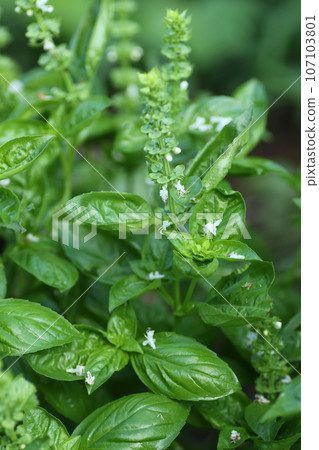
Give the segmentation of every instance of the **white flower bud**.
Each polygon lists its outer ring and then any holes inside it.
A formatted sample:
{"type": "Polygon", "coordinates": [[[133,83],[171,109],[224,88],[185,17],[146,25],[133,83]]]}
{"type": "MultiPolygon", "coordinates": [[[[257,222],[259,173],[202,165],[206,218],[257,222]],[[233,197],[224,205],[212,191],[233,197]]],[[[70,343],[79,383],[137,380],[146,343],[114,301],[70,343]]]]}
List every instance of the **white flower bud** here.
{"type": "Polygon", "coordinates": [[[182,81],[180,84],[180,89],[182,90],[186,90],[188,89],[188,85],[189,85],[187,81],[182,81]]]}
{"type": "Polygon", "coordinates": [[[26,11],[27,16],[32,16],[33,15],[33,11],[29,9],[29,10],[26,11]]]}
{"type": "Polygon", "coordinates": [[[172,155],[168,153],[168,154],[165,155],[166,160],[169,162],[171,162],[173,160],[172,155]]]}
{"type": "Polygon", "coordinates": [[[130,57],[132,61],[136,62],[140,60],[144,53],[144,51],[142,47],[136,46],[131,52],[130,57]]]}
{"type": "Polygon", "coordinates": [[[5,187],[9,185],[11,181],[8,177],[7,179],[0,180],[0,186],[5,187]]]}
{"type": "Polygon", "coordinates": [[[182,150],[180,149],[182,148],[176,147],[173,149],[174,154],[180,154],[182,150]]]}
{"type": "Polygon", "coordinates": [[[282,328],[282,323],[283,322],[277,321],[273,323],[274,328],[278,330],[282,328]]]}
{"type": "Polygon", "coordinates": [[[16,6],[14,10],[16,13],[21,13],[21,8],[18,6],[16,6]]]}
{"type": "Polygon", "coordinates": [[[46,51],[51,51],[55,49],[55,45],[52,40],[46,39],[44,42],[43,49],[46,51]]]}

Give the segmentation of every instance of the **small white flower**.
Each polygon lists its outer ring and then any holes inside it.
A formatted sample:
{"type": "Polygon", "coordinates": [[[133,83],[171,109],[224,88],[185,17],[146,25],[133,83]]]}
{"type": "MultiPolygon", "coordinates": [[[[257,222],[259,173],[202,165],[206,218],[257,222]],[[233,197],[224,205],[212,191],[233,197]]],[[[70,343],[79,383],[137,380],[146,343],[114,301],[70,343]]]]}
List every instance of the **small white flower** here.
{"type": "Polygon", "coordinates": [[[182,152],[181,148],[177,147],[176,146],[173,150],[173,153],[176,154],[180,154],[182,152]]]}
{"type": "Polygon", "coordinates": [[[146,181],[146,184],[150,185],[154,185],[155,184],[153,180],[149,178],[148,178],[144,181],[146,181]]]}
{"type": "Polygon", "coordinates": [[[23,83],[19,80],[15,79],[17,80],[13,80],[10,84],[9,89],[10,92],[15,92],[16,94],[17,90],[19,92],[21,91],[23,87],[23,83]]]}
{"type": "Polygon", "coordinates": [[[163,202],[166,203],[168,199],[168,191],[166,186],[163,186],[159,192],[159,194],[163,202]]]}
{"type": "Polygon", "coordinates": [[[152,349],[156,350],[156,344],[155,346],[156,339],[154,339],[154,335],[155,331],[148,328],[144,336],[146,339],[142,344],[143,346],[150,345],[152,349]]]}
{"type": "Polygon", "coordinates": [[[27,241],[31,242],[35,242],[35,243],[40,241],[40,238],[36,236],[31,233],[28,233],[26,236],[27,241]]]}
{"type": "Polygon", "coordinates": [[[194,123],[190,125],[189,129],[192,130],[194,130],[204,132],[211,130],[212,126],[211,124],[206,124],[206,122],[205,118],[201,117],[197,117],[194,123]]]}
{"type": "Polygon", "coordinates": [[[203,226],[203,231],[206,236],[209,232],[210,233],[214,236],[216,236],[217,231],[217,227],[219,226],[222,221],[222,219],[220,219],[214,222],[209,222],[203,226]]]}
{"type": "Polygon", "coordinates": [[[110,46],[107,50],[107,58],[109,62],[116,62],[118,59],[118,55],[116,50],[114,46],[110,46]]]}
{"type": "Polygon", "coordinates": [[[136,46],[131,52],[130,57],[132,61],[136,62],[140,60],[144,53],[144,51],[142,47],[136,46]]]}
{"type": "Polygon", "coordinates": [[[216,131],[221,131],[230,121],[231,123],[232,118],[227,117],[225,118],[223,117],[213,116],[210,118],[210,122],[212,125],[216,124],[216,131]]]}
{"type": "Polygon", "coordinates": [[[173,159],[172,155],[169,153],[165,155],[166,160],[169,162],[171,162],[173,159]]]}
{"type": "Polygon", "coordinates": [[[184,185],[180,183],[182,182],[179,180],[178,179],[177,183],[174,184],[174,188],[175,187],[177,191],[179,196],[183,196],[189,193],[189,191],[186,191],[184,185]]]}
{"type": "Polygon", "coordinates": [[[270,403],[270,399],[269,401],[267,398],[260,394],[256,394],[255,397],[255,401],[256,401],[260,404],[266,404],[270,403]]]}
{"type": "Polygon", "coordinates": [[[245,256],[243,255],[238,254],[235,252],[231,252],[228,256],[229,258],[238,259],[245,259],[245,256]]]}
{"type": "Polygon", "coordinates": [[[16,13],[20,13],[21,12],[21,8],[18,6],[16,6],[14,10],[16,13]]]}
{"type": "Polygon", "coordinates": [[[5,187],[9,185],[11,181],[8,177],[7,179],[0,180],[0,186],[5,187]]]}
{"type": "Polygon", "coordinates": [[[51,51],[55,49],[55,45],[52,40],[46,39],[44,42],[43,49],[46,51],[51,51]]]}
{"type": "Polygon", "coordinates": [[[167,231],[166,230],[171,224],[171,222],[167,220],[164,220],[161,227],[159,229],[160,234],[163,234],[163,231],[167,231]]]}
{"type": "Polygon", "coordinates": [[[66,369],[66,372],[69,373],[73,373],[77,376],[84,376],[85,372],[85,366],[79,364],[75,367],[77,368],[72,368],[66,369]]]}
{"type": "Polygon", "coordinates": [[[292,380],[290,376],[287,374],[285,377],[280,380],[281,382],[285,384],[289,384],[292,380]]]}
{"type": "Polygon", "coordinates": [[[188,85],[189,85],[187,81],[182,81],[180,84],[180,89],[182,90],[186,90],[188,89],[188,85]]]}
{"type": "Polygon", "coordinates": [[[269,332],[268,329],[267,329],[263,330],[263,332],[264,336],[268,336],[269,332]]]}
{"type": "Polygon", "coordinates": [[[277,321],[273,323],[274,328],[278,330],[282,328],[282,323],[283,322],[277,321]]]}
{"type": "Polygon", "coordinates": [[[257,340],[258,336],[257,333],[250,331],[247,334],[246,338],[247,340],[247,345],[250,346],[252,345],[253,341],[257,340]]]}
{"type": "Polygon", "coordinates": [[[90,371],[89,370],[86,374],[85,382],[89,385],[91,386],[94,385],[95,381],[95,379],[96,377],[92,375],[90,371]]]}
{"type": "Polygon", "coordinates": [[[153,272],[151,272],[147,275],[146,279],[149,280],[154,280],[164,278],[165,275],[161,274],[157,271],[153,272]]]}
{"type": "Polygon", "coordinates": [[[241,438],[241,437],[240,433],[235,430],[232,430],[230,436],[230,442],[233,444],[238,442],[241,438]]]}
{"type": "Polygon", "coordinates": [[[52,13],[54,9],[55,8],[51,5],[47,5],[47,1],[49,0],[37,0],[36,3],[36,7],[40,9],[42,12],[47,13],[52,13]]]}
{"type": "Polygon", "coordinates": [[[248,282],[243,285],[240,286],[243,288],[245,288],[250,289],[253,285],[253,283],[250,283],[248,282]]]}
{"type": "Polygon", "coordinates": [[[33,15],[33,11],[29,9],[29,10],[26,11],[26,13],[28,16],[32,16],[33,15]]]}
{"type": "Polygon", "coordinates": [[[139,90],[137,85],[133,84],[131,84],[127,86],[126,92],[128,97],[133,99],[138,98],[139,94],[139,90]]]}

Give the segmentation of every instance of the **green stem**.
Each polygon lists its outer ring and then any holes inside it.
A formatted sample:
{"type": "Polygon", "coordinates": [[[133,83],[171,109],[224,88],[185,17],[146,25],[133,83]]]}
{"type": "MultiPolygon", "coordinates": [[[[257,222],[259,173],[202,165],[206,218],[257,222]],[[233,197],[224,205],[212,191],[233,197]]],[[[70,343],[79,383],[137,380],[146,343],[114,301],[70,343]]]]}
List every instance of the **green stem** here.
{"type": "Polygon", "coordinates": [[[64,150],[63,146],[61,146],[60,157],[64,173],[64,184],[62,197],[61,202],[63,202],[69,199],[71,194],[71,181],[72,161],[67,159],[64,154],[64,150]]]}
{"type": "Polygon", "coordinates": [[[179,310],[181,305],[180,290],[180,286],[179,275],[175,269],[174,274],[175,275],[174,282],[174,294],[175,304],[175,308],[177,311],[179,310]]]}
{"type": "Polygon", "coordinates": [[[184,307],[188,305],[190,301],[196,285],[197,284],[197,280],[195,277],[191,282],[188,289],[183,305],[184,307]]]}
{"type": "Polygon", "coordinates": [[[165,289],[164,287],[160,287],[159,290],[162,295],[162,296],[164,299],[173,310],[174,308],[174,300],[171,296],[165,289]]]}
{"type": "Polygon", "coordinates": [[[73,90],[73,83],[70,74],[68,70],[63,70],[63,72],[62,72],[65,84],[69,92],[72,92],[73,90]]]}
{"type": "MultiPolygon", "coordinates": [[[[165,159],[167,158],[163,157],[163,162],[165,173],[168,178],[170,178],[170,167],[169,162],[165,159]]],[[[175,204],[173,197],[170,194],[169,197],[169,203],[170,213],[171,211],[174,215],[176,213],[175,204]]],[[[171,184],[170,182],[169,185],[171,184]]]]}

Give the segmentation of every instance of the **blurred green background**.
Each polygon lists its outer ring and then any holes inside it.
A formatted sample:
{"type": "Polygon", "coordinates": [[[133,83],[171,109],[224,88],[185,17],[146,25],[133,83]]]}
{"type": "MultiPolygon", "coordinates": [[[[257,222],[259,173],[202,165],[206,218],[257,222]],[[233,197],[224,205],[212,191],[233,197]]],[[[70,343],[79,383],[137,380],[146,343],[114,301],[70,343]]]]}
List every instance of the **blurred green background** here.
{"type": "MultiPolygon", "coordinates": [[[[192,16],[192,49],[191,60],[195,67],[191,82],[191,96],[195,96],[202,90],[214,94],[231,94],[236,87],[253,76],[265,83],[270,104],[297,79],[300,73],[300,2],[295,0],[137,0],[138,8],[135,14],[135,19],[140,25],[140,32],[136,39],[145,50],[145,55],[141,63],[141,70],[149,69],[161,59],[160,50],[164,28],[163,20],[166,8],[188,9],[192,16]]],[[[254,239],[258,242],[258,236],[263,235],[265,239],[259,239],[263,254],[268,255],[270,260],[275,260],[277,266],[284,268],[293,258],[299,244],[298,210],[292,199],[298,196],[298,192],[278,176],[270,175],[245,179],[236,178],[232,180],[233,188],[241,191],[247,203],[248,221],[255,231],[254,239]]],[[[300,155],[299,143],[300,95],[300,82],[298,82],[269,110],[268,121],[268,133],[265,140],[254,150],[253,155],[261,155],[275,160],[294,172],[298,171],[300,155]]],[[[1,22],[7,26],[13,35],[13,40],[6,49],[6,53],[15,58],[24,70],[34,67],[39,54],[37,49],[28,48],[24,30],[29,20],[25,16],[14,13],[14,0],[0,0],[3,11],[1,22]]],[[[55,14],[62,18],[61,41],[69,40],[85,10],[89,5],[89,0],[50,0],[55,8],[55,14]]]]}

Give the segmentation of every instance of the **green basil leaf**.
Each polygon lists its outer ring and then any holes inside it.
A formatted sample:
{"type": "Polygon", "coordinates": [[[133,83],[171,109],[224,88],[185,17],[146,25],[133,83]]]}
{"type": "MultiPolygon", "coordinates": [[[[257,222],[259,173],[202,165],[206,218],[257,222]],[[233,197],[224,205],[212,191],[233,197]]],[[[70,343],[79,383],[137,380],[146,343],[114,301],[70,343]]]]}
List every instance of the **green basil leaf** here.
{"type": "Polygon", "coordinates": [[[7,282],[6,277],[4,265],[2,260],[0,257],[0,299],[2,299],[6,297],[7,286],[7,282]]]}
{"type": "Polygon", "coordinates": [[[215,257],[218,258],[224,259],[235,262],[260,260],[260,258],[252,249],[242,242],[230,240],[220,240],[213,243],[213,247],[212,251],[213,251],[215,257]]]}
{"type": "Polygon", "coordinates": [[[84,216],[82,223],[95,224],[105,230],[119,230],[119,226],[123,226],[123,231],[130,231],[141,230],[150,224],[148,223],[143,223],[144,220],[148,221],[154,216],[150,206],[144,199],[139,196],[134,194],[111,192],[92,192],[80,195],[70,200],[66,205],[73,205],[78,208],[83,207],[87,208],[87,212],[90,213],[90,217],[84,216]],[[123,214],[122,218],[119,214],[123,214]],[[128,215],[124,217],[125,213],[128,215]]]}
{"type": "MultiPolygon", "coordinates": [[[[51,129],[52,132],[54,130],[44,122],[39,121],[35,120],[28,120],[15,119],[11,120],[7,120],[0,123],[0,146],[13,139],[23,137],[38,135],[42,135],[49,134],[51,129]]],[[[40,85],[36,85],[38,86],[34,89],[38,89],[40,85]]]]}
{"type": "Polygon", "coordinates": [[[27,300],[10,298],[10,299],[0,300],[0,352],[4,351],[11,355],[16,356],[26,353],[33,353],[45,349],[61,345],[70,342],[79,337],[79,332],[63,317],[52,310],[41,305],[27,300]]]}
{"type": "Polygon", "coordinates": [[[113,344],[114,346],[119,347],[126,351],[137,351],[141,353],[143,352],[139,344],[135,341],[137,326],[136,316],[135,312],[130,303],[127,302],[123,305],[117,308],[112,314],[108,322],[106,336],[109,342],[113,344]]]}
{"type": "Polygon", "coordinates": [[[109,310],[111,311],[115,308],[125,303],[126,301],[137,298],[147,292],[157,289],[161,285],[161,280],[159,279],[152,281],[147,280],[143,280],[139,278],[135,275],[131,275],[118,281],[111,287],[109,299],[109,310]]]}
{"type": "Polygon", "coordinates": [[[11,176],[25,169],[42,153],[46,146],[55,137],[50,135],[45,135],[41,136],[28,136],[16,138],[8,141],[0,147],[0,180],[11,176]]]}
{"type": "MultiPolygon", "coordinates": [[[[104,284],[111,285],[120,279],[131,274],[129,262],[135,255],[134,249],[126,245],[127,241],[114,239],[112,234],[103,230],[99,230],[97,234],[91,239],[85,242],[85,238],[91,231],[91,225],[82,225],[79,229],[79,233],[78,238],[79,248],[75,248],[72,244],[68,246],[62,245],[65,254],[79,270],[95,280],[104,272],[106,273],[99,278],[99,282],[104,284]],[[112,265],[116,259],[120,257],[125,251],[125,257],[119,259],[116,264],[112,265]],[[107,266],[109,269],[105,272],[107,266]]],[[[68,226],[69,242],[73,242],[74,233],[73,224],[70,220],[68,226]]]]}
{"type": "Polygon", "coordinates": [[[247,154],[254,148],[263,137],[266,129],[267,116],[266,111],[268,106],[268,102],[266,90],[263,84],[259,81],[255,79],[251,79],[237,88],[233,95],[235,99],[239,100],[244,107],[248,107],[253,103],[253,114],[252,121],[254,124],[251,129],[250,133],[249,140],[242,154],[247,154]]]}
{"type": "Polygon", "coordinates": [[[178,400],[214,400],[231,394],[241,388],[235,375],[226,363],[219,358],[216,354],[203,345],[191,338],[167,332],[155,333],[156,349],[152,349],[149,345],[144,347],[144,354],[132,354],[131,359],[133,367],[138,376],[145,385],[155,393],[159,393],[178,400]]]}
{"type": "Polygon", "coordinates": [[[217,259],[213,259],[211,262],[205,263],[207,262],[201,263],[191,258],[184,257],[178,252],[174,251],[174,256],[173,254],[174,261],[174,265],[184,274],[190,277],[197,278],[206,277],[210,277],[218,268],[219,264],[217,259]]]}
{"type": "Polygon", "coordinates": [[[142,250],[141,257],[142,255],[142,260],[149,269],[148,273],[157,270],[161,273],[164,271],[170,271],[172,264],[172,251],[170,242],[163,235],[163,239],[156,239],[153,234],[149,234],[145,239],[142,250]]]}
{"type": "Polygon", "coordinates": [[[258,450],[291,450],[293,444],[297,442],[300,438],[301,434],[299,433],[294,436],[289,437],[287,438],[274,441],[266,441],[258,440],[254,441],[255,448],[258,450]]]}
{"type": "Polygon", "coordinates": [[[290,361],[301,361],[301,329],[300,331],[301,324],[301,313],[299,312],[290,319],[289,321],[284,327],[282,331],[282,337],[284,344],[283,355],[290,361]]]}
{"type": "Polygon", "coordinates": [[[196,403],[196,408],[203,417],[216,429],[221,429],[228,425],[234,426],[237,425],[244,425],[244,409],[250,402],[248,397],[242,392],[235,392],[234,394],[212,401],[202,401],[196,403]]]}
{"type": "Polygon", "coordinates": [[[79,436],[78,437],[70,438],[61,445],[60,450],[78,450],[80,445],[81,439],[79,436]]]}
{"type": "Polygon", "coordinates": [[[226,450],[238,447],[250,438],[250,437],[246,429],[242,427],[234,426],[236,427],[230,426],[226,426],[221,429],[219,436],[217,447],[217,450],[226,450]],[[236,442],[235,442],[231,439],[231,435],[233,431],[239,433],[238,441],[236,442]]]}
{"type": "Polygon", "coordinates": [[[56,448],[62,448],[62,444],[69,439],[69,434],[63,424],[55,417],[42,408],[38,407],[29,410],[24,416],[23,427],[25,430],[33,436],[40,438],[44,438],[49,437],[50,441],[50,445],[56,448]]]}
{"type": "Polygon", "coordinates": [[[114,149],[117,151],[128,155],[140,152],[141,148],[144,148],[146,140],[145,135],[140,131],[142,124],[140,120],[136,121],[131,119],[128,121],[123,123],[117,134],[115,138],[114,145],[114,149]]]}
{"type": "Polygon", "coordinates": [[[50,252],[42,251],[35,246],[28,245],[24,247],[14,246],[9,252],[10,258],[18,265],[44,283],[48,285],[56,288],[61,292],[70,289],[78,281],[78,271],[73,265],[66,260],[50,252]]]}
{"type": "Polygon", "coordinates": [[[196,175],[201,177],[210,167],[211,165],[215,163],[219,156],[223,154],[233,142],[236,137],[247,127],[246,122],[242,120],[242,115],[235,119],[223,127],[221,131],[216,135],[215,133],[212,137],[206,144],[197,154],[190,164],[186,171],[187,175],[192,176],[196,175]]]}
{"type": "Polygon", "coordinates": [[[247,321],[253,323],[262,319],[267,316],[271,307],[271,302],[269,298],[268,292],[274,279],[274,271],[272,263],[255,261],[251,263],[245,271],[239,273],[235,273],[223,278],[215,285],[216,289],[227,299],[230,305],[214,290],[211,291],[212,299],[209,299],[209,304],[201,302],[197,303],[197,309],[202,320],[209,325],[223,327],[247,325],[247,321]]]}
{"type": "Polygon", "coordinates": [[[14,222],[18,220],[19,214],[20,201],[14,192],[4,187],[0,187],[0,224],[7,226],[14,222]]]}
{"type": "Polygon", "coordinates": [[[245,218],[246,210],[244,200],[239,192],[228,192],[216,189],[204,194],[194,208],[189,222],[190,232],[194,237],[199,238],[203,237],[204,233],[204,226],[209,222],[213,223],[218,220],[222,220],[216,228],[216,234],[214,235],[207,236],[214,240],[223,239],[223,240],[236,238],[237,237],[242,237],[242,227],[245,222],[245,218]]]}
{"type": "Polygon", "coordinates": [[[99,8],[98,15],[93,28],[88,42],[86,56],[86,61],[85,66],[88,75],[90,79],[94,74],[101,60],[105,47],[110,30],[110,26],[113,15],[113,2],[110,0],[101,0],[99,3],[99,8]]]}
{"type": "Polygon", "coordinates": [[[32,369],[44,376],[58,380],[72,381],[73,380],[79,380],[79,377],[74,374],[67,372],[67,369],[74,368],[79,364],[85,366],[88,358],[93,351],[104,346],[107,342],[101,332],[85,325],[75,327],[80,333],[79,337],[72,342],[67,344],[45,350],[40,351],[27,356],[27,359],[32,369]]]}
{"type": "Polygon", "coordinates": [[[298,376],[292,380],[291,383],[286,386],[284,390],[279,396],[276,400],[269,408],[261,419],[262,422],[269,420],[273,420],[278,417],[287,417],[296,415],[300,414],[301,408],[301,378],[302,377],[298,376]]]}
{"type": "Polygon", "coordinates": [[[89,394],[93,393],[100,386],[112,376],[115,371],[119,371],[127,365],[129,358],[127,354],[120,349],[114,347],[110,345],[106,345],[101,348],[91,353],[86,363],[85,370],[95,377],[95,381],[93,385],[86,384],[87,389],[89,394]]]}
{"type": "Polygon", "coordinates": [[[81,102],[72,113],[68,121],[66,122],[65,127],[66,133],[69,135],[73,135],[81,131],[86,127],[91,124],[94,119],[106,108],[112,103],[107,97],[101,96],[97,96],[81,102]]]}
{"type": "Polygon", "coordinates": [[[175,187],[171,187],[170,194],[174,199],[176,206],[180,204],[180,209],[176,212],[182,212],[188,207],[192,204],[192,201],[196,195],[198,195],[202,188],[201,182],[198,176],[188,176],[183,178],[183,185],[187,193],[184,195],[180,195],[175,187]]]}
{"type": "Polygon", "coordinates": [[[253,431],[265,441],[269,441],[274,440],[279,430],[283,424],[283,421],[276,422],[272,420],[262,421],[262,419],[271,406],[270,404],[259,404],[258,402],[254,402],[245,408],[245,418],[248,425],[253,431]]]}
{"type": "Polygon", "coordinates": [[[92,78],[102,57],[104,49],[109,32],[110,25],[113,14],[113,3],[109,0],[95,0],[91,5],[81,21],[71,41],[71,48],[75,57],[73,58],[72,65],[72,71],[80,78],[92,78]]]}
{"type": "Polygon", "coordinates": [[[158,450],[163,450],[167,448],[176,437],[185,423],[189,410],[189,408],[164,397],[148,393],[143,393],[123,397],[98,409],[88,416],[73,432],[73,436],[81,435],[81,444],[80,449],[89,449],[100,450],[108,448],[119,450],[123,450],[132,449],[137,447],[147,449],[155,448],[158,450]]]}
{"type": "Polygon", "coordinates": [[[218,183],[222,181],[227,174],[231,167],[234,158],[240,153],[247,143],[249,137],[249,133],[247,128],[251,122],[252,116],[252,109],[246,111],[240,119],[242,123],[242,127],[243,131],[239,134],[235,138],[227,147],[223,152],[216,160],[206,173],[202,181],[202,185],[204,190],[208,191],[216,187],[218,183]]]}
{"type": "Polygon", "coordinates": [[[239,157],[234,159],[232,166],[230,170],[230,175],[239,176],[259,176],[264,175],[268,173],[274,173],[285,177],[290,178],[289,172],[281,165],[276,162],[260,157],[253,157],[239,157]]]}
{"type": "Polygon", "coordinates": [[[100,390],[97,392],[89,396],[83,380],[76,382],[72,382],[49,380],[49,382],[42,382],[39,387],[44,394],[45,399],[58,413],[71,420],[77,424],[87,417],[92,412],[102,405],[111,401],[110,395],[105,395],[104,391],[102,396],[100,390]]]}
{"type": "MultiPolygon", "coordinates": [[[[245,110],[242,105],[241,102],[231,97],[220,95],[221,96],[205,97],[195,101],[188,107],[183,115],[183,123],[186,128],[194,134],[198,134],[197,130],[189,130],[190,126],[195,122],[198,117],[202,117],[205,118],[207,123],[212,123],[210,119],[235,119],[242,114],[245,110]]],[[[218,122],[214,122],[208,134],[215,136],[221,131],[218,122]]],[[[221,127],[224,128],[225,124],[221,127]]]]}

